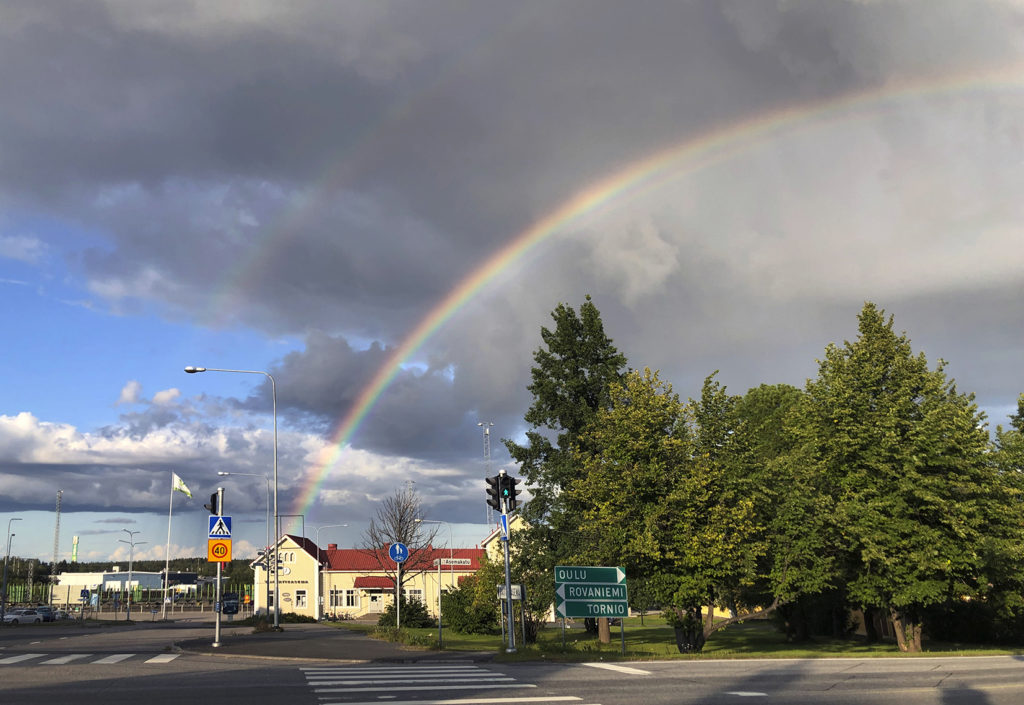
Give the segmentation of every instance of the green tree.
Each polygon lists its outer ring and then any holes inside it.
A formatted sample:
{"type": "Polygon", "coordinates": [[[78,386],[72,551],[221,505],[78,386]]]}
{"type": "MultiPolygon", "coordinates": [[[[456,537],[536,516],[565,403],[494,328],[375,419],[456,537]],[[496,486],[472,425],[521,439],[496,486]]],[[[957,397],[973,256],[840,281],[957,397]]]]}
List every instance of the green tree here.
{"type": "MultiPolygon", "coordinates": [[[[579,509],[566,491],[579,472],[573,463],[573,450],[581,441],[581,436],[599,411],[608,407],[610,386],[621,378],[627,361],[605,333],[600,313],[588,295],[577,313],[570,305],[559,304],[551,314],[555,328],[541,328],[542,346],[535,351],[529,391],[533,394],[533,402],[524,417],[530,428],[526,434],[526,445],[520,445],[509,439],[503,441],[525,477],[531,498],[520,510],[528,522],[528,529],[516,535],[514,567],[521,579],[532,585],[531,599],[546,600],[549,606],[553,596],[553,568],[573,553],[581,538],[576,530],[579,509]]],[[[540,625],[543,612],[530,610],[540,625]]]]}
{"type": "Polygon", "coordinates": [[[815,464],[833,493],[835,528],[845,549],[845,581],[850,598],[857,604],[882,608],[891,615],[901,651],[920,651],[924,608],[951,598],[978,595],[985,562],[979,548],[985,540],[994,477],[985,457],[987,433],[972,396],[958,393],[953,382],[946,378],[941,360],[933,371],[923,354],[913,355],[908,337],[894,333],[892,318],[868,302],[859,316],[859,339],[827,348],[816,379],[808,383],[799,425],[804,461],[815,464]]]}

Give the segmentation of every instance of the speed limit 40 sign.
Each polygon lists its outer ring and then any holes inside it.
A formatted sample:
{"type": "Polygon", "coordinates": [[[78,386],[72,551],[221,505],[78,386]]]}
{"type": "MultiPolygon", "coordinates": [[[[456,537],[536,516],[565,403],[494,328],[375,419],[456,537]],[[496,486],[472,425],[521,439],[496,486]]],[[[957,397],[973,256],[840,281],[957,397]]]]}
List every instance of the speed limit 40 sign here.
{"type": "Polygon", "coordinates": [[[208,539],[208,562],[229,562],[232,560],[231,553],[231,539],[208,539]]]}

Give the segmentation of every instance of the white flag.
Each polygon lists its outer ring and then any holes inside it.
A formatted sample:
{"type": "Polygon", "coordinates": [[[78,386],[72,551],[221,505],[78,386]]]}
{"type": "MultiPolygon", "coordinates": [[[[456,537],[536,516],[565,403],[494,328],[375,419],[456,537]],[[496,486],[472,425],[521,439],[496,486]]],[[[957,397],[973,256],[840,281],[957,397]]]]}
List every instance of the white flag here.
{"type": "Polygon", "coordinates": [[[185,483],[176,473],[172,472],[172,491],[180,491],[191,499],[192,495],[185,483]]]}

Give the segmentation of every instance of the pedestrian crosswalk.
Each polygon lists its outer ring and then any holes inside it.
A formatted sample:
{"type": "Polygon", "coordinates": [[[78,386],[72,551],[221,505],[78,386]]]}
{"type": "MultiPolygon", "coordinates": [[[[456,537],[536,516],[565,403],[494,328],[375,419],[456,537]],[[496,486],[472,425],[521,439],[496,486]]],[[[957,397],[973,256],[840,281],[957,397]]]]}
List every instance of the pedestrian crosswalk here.
{"type": "Polygon", "coordinates": [[[81,653],[66,653],[60,654],[48,653],[23,653],[9,656],[0,656],[0,666],[11,665],[50,665],[81,664],[85,663],[109,665],[119,663],[130,659],[141,660],[145,663],[154,664],[164,664],[175,660],[180,654],[123,653],[111,654],[81,653]]]}
{"type": "Polygon", "coordinates": [[[582,703],[581,698],[538,693],[536,684],[522,682],[506,674],[467,663],[432,663],[428,664],[386,664],[327,667],[307,667],[301,669],[322,705],[378,705],[385,701],[390,705],[484,705],[491,703],[582,703]]]}

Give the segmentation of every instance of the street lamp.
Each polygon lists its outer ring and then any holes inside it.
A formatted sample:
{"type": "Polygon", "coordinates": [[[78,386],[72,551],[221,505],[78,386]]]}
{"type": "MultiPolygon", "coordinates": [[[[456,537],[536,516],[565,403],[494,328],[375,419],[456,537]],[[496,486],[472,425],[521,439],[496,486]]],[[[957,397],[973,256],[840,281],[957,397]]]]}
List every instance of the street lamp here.
{"type": "Polygon", "coordinates": [[[270,381],[272,389],[273,415],[273,442],[274,446],[273,463],[274,490],[273,495],[274,521],[274,592],[275,596],[274,605],[274,627],[278,630],[280,621],[280,600],[278,561],[279,524],[278,511],[278,449],[276,399],[276,384],[272,375],[264,371],[211,368],[188,366],[183,370],[190,374],[208,371],[264,375],[270,381]]]}
{"type": "Polygon", "coordinates": [[[11,532],[11,524],[14,521],[23,519],[16,517],[9,519],[7,534],[6,551],[4,560],[2,586],[2,591],[0,591],[0,618],[6,614],[8,561],[10,553],[11,541],[14,535],[11,532]]]}
{"type": "Polygon", "coordinates": [[[329,528],[348,527],[348,524],[337,524],[318,527],[315,534],[316,538],[317,554],[317,573],[315,587],[315,602],[314,607],[317,621],[321,618],[320,602],[321,598],[320,596],[321,576],[320,570],[321,562],[320,554],[319,533],[322,529],[329,528]]]}
{"type": "Polygon", "coordinates": [[[125,543],[130,545],[129,571],[127,587],[126,616],[126,621],[130,621],[131,594],[132,588],[133,566],[133,561],[134,547],[148,542],[135,542],[134,535],[141,532],[141,530],[131,531],[127,529],[122,529],[122,531],[128,533],[130,538],[129,540],[119,540],[119,542],[125,543]]]}
{"type": "Polygon", "coordinates": [[[266,548],[264,557],[266,561],[266,597],[269,602],[270,586],[270,559],[269,554],[271,545],[270,540],[270,534],[271,530],[270,517],[271,496],[270,489],[270,480],[269,476],[265,474],[243,473],[236,472],[218,471],[218,476],[241,476],[262,477],[265,479],[267,487],[267,507],[266,530],[267,534],[266,543],[266,548]]]}
{"type": "MultiPolygon", "coordinates": [[[[414,520],[417,523],[435,523],[447,525],[449,532],[449,542],[450,560],[449,564],[452,587],[454,588],[453,536],[451,526],[448,522],[441,520],[433,520],[418,518],[414,520]]],[[[438,631],[439,647],[443,648],[442,616],[441,613],[441,567],[440,560],[438,560],[438,631]]]]}

